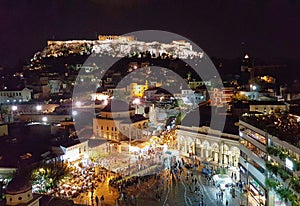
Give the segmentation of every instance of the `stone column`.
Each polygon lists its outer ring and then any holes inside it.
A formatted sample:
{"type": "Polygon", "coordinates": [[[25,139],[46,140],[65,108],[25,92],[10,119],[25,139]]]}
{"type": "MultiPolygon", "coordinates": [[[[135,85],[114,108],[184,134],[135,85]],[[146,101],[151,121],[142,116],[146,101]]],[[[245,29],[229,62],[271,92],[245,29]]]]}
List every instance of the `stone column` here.
{"type": "Polygon", "coordinates": [[[233,164],[232,160],[233,160],[232,156],[233,158],[232,153],[231,151],[229,154],[229,158],[228,163],[231,167],[233,164]]]}
{"type": "Polygon", "coordinates": [[[221,142],[219,146],[219,163],[221,163],[222,165],[223,161],[223,142],[221,142]]]}
{"type": "Polygon", "coordinates": [[[196,152],[195,153],[196,143],[194,139],[193,138],[192,147],[192,153],[195,154],[196,152]]]}

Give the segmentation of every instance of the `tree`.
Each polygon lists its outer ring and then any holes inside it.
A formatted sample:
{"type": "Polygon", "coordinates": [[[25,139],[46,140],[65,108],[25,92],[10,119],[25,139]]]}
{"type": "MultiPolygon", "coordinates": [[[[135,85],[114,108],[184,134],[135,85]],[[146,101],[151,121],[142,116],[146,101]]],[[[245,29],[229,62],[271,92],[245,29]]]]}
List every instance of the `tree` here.
{"type": "Polygon", "coordinates": [[[233,101],[249,101],[249,97],[244,94],[237,93],[233,95],[232,98],[233,101]]]}
{"type": "Polygon", "coordinates": [[[101,160],[103,158],[107,157],[108,155],[108,153],[106,153],[98,151],[92,151],[89,156],[90,160],[93,162],[101,160]]]}
{"type": "Polygon", "coordinates": [[[48,190],[47,189],[56,187],[58,185],[59,181],[70,174],[70,169],[67,164],[62,161],[58,161],[54,160],[55,161],[44,162],[38,165],[34,168],[33,169],[31,173],[31,179],[33,183],[37,183],[41,185],[43,189],[44,190],[48,190]]]}

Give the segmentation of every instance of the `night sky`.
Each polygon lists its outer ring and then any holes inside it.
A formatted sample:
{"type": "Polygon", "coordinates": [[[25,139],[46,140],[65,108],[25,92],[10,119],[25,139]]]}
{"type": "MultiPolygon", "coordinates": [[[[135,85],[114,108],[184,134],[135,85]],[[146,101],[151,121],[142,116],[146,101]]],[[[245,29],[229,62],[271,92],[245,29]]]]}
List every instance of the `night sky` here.
{"type": "Polygon", "coordinates": [[[45,46],[48,39],[62,40],[75,39],[96,39],[96,34],[114,34],[121,35],[125,33],[141,30],[150,29],[170,31],[184,36],[195,42],[210,56],[215,56],[225,58],[234,58],[242,56],[242,50],[247,50],[252,56],[272,60],[273,58],[300,59],[300,2],[296,0],[256,0],[248,1],[244,0],[236,1],[213,0],[203,1],[197,0],[193,1],[157,0],[76,0],[72,1],[60,0],[47,1],[35,0],[0,0],[0,63],[1,67],[15,68],[29,61],[33,54],[45,46]]]}

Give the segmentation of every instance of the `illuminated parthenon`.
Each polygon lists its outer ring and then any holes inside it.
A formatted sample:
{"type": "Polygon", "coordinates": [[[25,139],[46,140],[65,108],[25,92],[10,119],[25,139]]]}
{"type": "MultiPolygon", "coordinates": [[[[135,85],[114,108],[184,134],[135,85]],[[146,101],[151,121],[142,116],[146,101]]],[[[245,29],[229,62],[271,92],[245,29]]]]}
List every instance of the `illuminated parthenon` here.
{"type": "Polygon", "coordinates": [[[99,35],[97,40],[78,40],[56,41],[48,41],[46,47],[42,51],[35,54],[35,56],[39,56],[43,58],[52,57],[56,57],[76,54],[83,55],[88,55],[94,53],[94,54],[105,55],[122,58],[128,55],[139,53],[147,51],[152,55],[158,56],[164,54],[171,55],[175,58],[185,59],[202,58],[204,54],[202,51],[195,51],[193,48],[191,43],[184,40],[175,40],[170,43],[162,43],[157,41],[147,42],[138,40],[133,36],[126,36],[104,35],[99,35]]]}

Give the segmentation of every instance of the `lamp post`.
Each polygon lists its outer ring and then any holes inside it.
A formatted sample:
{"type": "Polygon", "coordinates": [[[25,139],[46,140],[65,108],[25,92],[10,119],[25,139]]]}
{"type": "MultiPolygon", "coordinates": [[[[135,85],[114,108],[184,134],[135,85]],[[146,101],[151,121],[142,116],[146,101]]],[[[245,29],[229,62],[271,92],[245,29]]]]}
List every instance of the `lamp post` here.
{"type": "Polygon", "coordinates": [[[130,168],[131,170],[130,165],[130,156],[131,142],[131,125],[129,122],[129,145],[128,149],[129,159],[129,163],[128,168],[129,172],[128,173],[130,177],[130,168]]]}
{"type": "Polygon", "coordinates": [[[36,108],[36,109],[38,113],[42,110],[42,106],[41,105],[37,105],[36,108]]]}
{"type": "Polygon", "coordinates": [[[72,114],[73,122],[75,122],[75,117],[78,113],[78,112],[74,110],[73,112],[72,110],[72,114]]]}
{"type": "Polygon", "coordinates": [[[247,178],[246,181],[246,206],[250,205],[249,204],[248,195],[249,181],[249,173],[248,168],[249,170],[249,164],[247,160],[246,161],[246,166],[247,170],[246,177],[247,178]]]}
{"type": "Polygon", "coordinates": [[[12,112],[11,111],[11,116],[9,118],[9,122],[14,122],[14,115],[18,114],[17,113],[18,107],[15,105],[14,104],[11,108],[12,112]]]}
{"type": "Polygon", "coordinates": [[[135,98],[132,102],[135,106],[135,114],[138,114],[138,106],[140,103],[140,99],[139,98],[135,98]]]}

